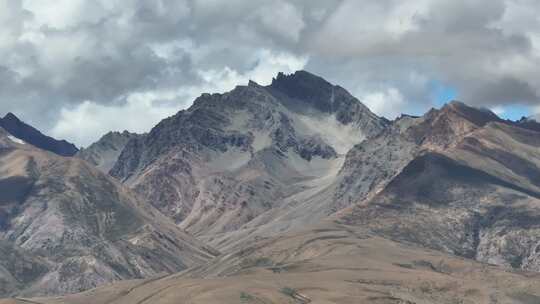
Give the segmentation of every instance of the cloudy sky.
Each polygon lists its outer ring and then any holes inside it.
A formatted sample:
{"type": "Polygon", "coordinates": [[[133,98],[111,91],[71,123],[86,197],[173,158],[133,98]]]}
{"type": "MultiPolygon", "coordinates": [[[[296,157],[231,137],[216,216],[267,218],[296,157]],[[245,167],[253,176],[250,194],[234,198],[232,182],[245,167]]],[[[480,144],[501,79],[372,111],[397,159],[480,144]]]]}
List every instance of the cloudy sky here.
{"type": "Polygon", "coordinates": [[[147,131],[161,119],[189,106],[192,100],[202,92],[224,92],[251,79],[266,85],[278,71],[291,72],[301,69],[310,71],[346,88],[378,114],[393,118],[402,112],[417,114],[452,99],[458,99],[473,105],[490,108],[502,116],[513,119],[540,112],[540,0],[306,0],[302,1],[270,0],[0,0],[0,115],[10,111],[49,134],[70,140],[79,145],[86,145],[110,130],[147,131]]]}

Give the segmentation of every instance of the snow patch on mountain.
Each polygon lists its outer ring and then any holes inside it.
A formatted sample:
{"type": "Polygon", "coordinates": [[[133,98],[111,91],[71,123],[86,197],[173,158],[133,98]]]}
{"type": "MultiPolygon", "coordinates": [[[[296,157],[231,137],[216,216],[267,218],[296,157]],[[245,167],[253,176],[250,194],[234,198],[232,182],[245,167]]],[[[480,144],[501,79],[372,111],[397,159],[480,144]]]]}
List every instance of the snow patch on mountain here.
{"type": "Polygon", "coordinates": [[[18,144],[22,144],[23,145],[27,143],[22,140],[14,136],[10,135],[9,134],[8,139],[9,139],[14,142],[18,144]]]}

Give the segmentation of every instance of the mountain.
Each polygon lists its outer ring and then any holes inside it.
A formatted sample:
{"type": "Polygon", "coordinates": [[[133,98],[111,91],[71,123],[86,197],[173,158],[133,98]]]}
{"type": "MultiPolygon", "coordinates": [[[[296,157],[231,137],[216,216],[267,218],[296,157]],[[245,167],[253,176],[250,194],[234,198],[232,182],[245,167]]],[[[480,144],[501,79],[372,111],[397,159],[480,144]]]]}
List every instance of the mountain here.
{"type": "Polygon", "coordinates": [[[411,243],[472,259],[511,268],[540,271],[539,247],[540,241],[540,138],[540,132],[527,125],[502,120],[492,114],[457,103],[452,103],[439,110],[433,110],[421,118],[398,121],[376,138],[368,139],[349,153],[348,178],[356,178],[369,175],[370,166],[362,165],[366,162],[377,163],[370,158],[393,160],[383,166],[377,165],[383,175],[391,177],[372,185],[378,190],[369,195],[361,196],[353,208],[342,212],[341,222],[366,227],[377,234],[397,241],[411,243]]]}
{"type": "Polygon", "coordinates": [[[230,93],[200,96],[193,107],[159,123],[146,137],[129,142],[111,173],[131,187],[182,227],[225,252],[242,248],[254,239],[269,237],[313,224],[329,216],[349,225],[360,225],[383,237],[501,266],[535,271],[540,269],[537,246],[540,242],[540,195],[540,157],[537,140],[540,134],[534,123],[514,122],[501,119],[491,111],[470,107],[456,100],[439,109],[432,109],[421,117],[403,116],[390,123],[376,116],[342,89],[306,72],[298,72],[292,75],[279,75],[267,88],[251,82],[247,87],[238,87],[230,93]]]}
{"type": "Polygon", "coordinates": [[[190,108],[162,121],[146,135],[129,141],[110,173],[183,228],[225,253],[243,248],[255,239],[270,237],[317,223],[330,216],[347,224],[371,227],[375,233],[395,241],[408,242],[460,256],[507,267],[531,270],[540,269],[536,246],[540,241],[536,219],[540,178],[536,140],[539,135],[533,124],[503,120],[489,110],[474,108],[456,100],[439,109],[432,109],[421,117],[403,116],[392,122],[378,117],[343,89],[307,72],[300,71],[291,75],[279,74],[268,87],[251,82],[224,94],[202,94],[190,108]]]}
{"type": "Polygon", "coordinates": [[[149,133],[136,136],[110,134],[92,148],[95,165],[115,162],[108,176],[80,158],[63,158],[35,149],[0,129],[0,144],[6,147],[0,155],[0,228],[0,253],[9,257],[0,262],[0,278],[6,294],[59,293],[80,290],[119,279],[146,278],[119,282],[77,294],[53,298],[15,299],[8,303],[168,303],[191,301],[195,303],[498,303],[530,304],[540,302],[540,129],[534,120],[506,121],[489,111],[454,101],[418,117],[405,115],[391,121],[378,117],[344,89],[308,72],[300,71],[290,75],[279,74],[267,87],[252,82],[223,94],[202,94],[191,107],[158,123],[149,133]]]}
{"type": "Polygon", "coordinates": [[[104,173],[108,173],[115,163],[126,144],[130,139],[138,137],[140,135],[126,131],[125,131],[123,132],[110,132],[101,137],[98,141],[85,148],[83,148],[77,152],[76,156],[94,165],[104,173]]]}
{"type": "Polygon", "coordinates": [[[214,257],[218,253],[188,235],[149,205],[143,204],[130,192],[113,179],[81,159],[70,157],[62,157],[39,149],[18,140],[0,127],[0,252],[3,256],[0,260],[0,295],[20,294],[31,295],[64,294],[85,290],[105,283],[119,280],[151,277],[163,273],[173,273],[204,262],[214,257]]]}
{"type": "MultiPolygon", "coordinates": [[[[343,88],[331,84],[319,77],[304,71],[300,71],[290,75],[279,74],[269,86],[261,86],[253,82],[246,86],[239,86],[226,94],[202,94],[190,108],[160,122],[146,135],[129,140],[111,171],[112,175],[133,189],[143,198],[188,231],[199,236],[207,236],[234,231],[273,210],[292,207],[288,199],[312,196],[315,190],[324,188],[339,170],[347,152],[354,145],[381,132],[390,123],[385,119],[378,117],[343,88]]],[[[325,201],[316,213],[302,213],[314,221],[330,214],[333,207],[331,201],[325,201]]]]}
{"type": "Polygon", "coordinates": [[[9,113],[0,119],[0,127],[15,137],[38,148],[52,152],[62,156],[72,156],[76,154],[78,150],[75,145],[64,140],[57,140],[51,137],[45,135],[33,127],[23,122],[11,113],[9,113]]]}

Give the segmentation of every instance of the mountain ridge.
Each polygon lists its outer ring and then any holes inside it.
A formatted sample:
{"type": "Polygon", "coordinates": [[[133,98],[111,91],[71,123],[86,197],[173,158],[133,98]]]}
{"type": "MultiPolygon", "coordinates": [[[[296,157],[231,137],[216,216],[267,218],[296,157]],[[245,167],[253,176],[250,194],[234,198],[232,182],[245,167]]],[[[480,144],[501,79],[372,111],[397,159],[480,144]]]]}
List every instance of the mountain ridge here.
{"type": "Polygon", "coordinates": [[[46,150],[62,156],[74,156],[78,151],[75,145],[64,140],[57,140],[42,133],[38,130],[22,121],[16,116],[10,112],[0,119],[0,126],[12,135],[21,140],[44,150],[46,150]]]}
{"type": "Polygon", "coordinates": [[[354,144],[377,133],[386,126],[387,121],[376,116],[346,91],[323,81],[317,76],[302,71],[289,76],[280,76],[269,86],[260,86],[252,82],[247,86],[238,86],[230,92],[222,94],[204,94],[195,100],[192,107],[162,121],[143,138],[130,140],[112,169],[111,174],[133,188],[166,214],[179,223],[186,219],[182,227],[200,232],[213,226],[221,232],[234,229],[273,207],[271,201],[279,202],[279,199],[305,188],[299,182],[317,177],[333,166],[333,160],[338,159],[354,144]],[[315,86],[332,100],[321,99],[314,101],[307,95],[294,95],[279,86],[290,81],[315,86]],[[214,205],[205,195],[214,195],[215,191],[223,194],[218,205],[214,205]],[[322,173],[310,174],[319,165],[322,173]],[[261,191],[265,196],[253,195],[254,191],[261,191]],[[299,183],[295,188],[286,184],[292,183],[299,183]],[[236,218],[232,217],[233,212],[240,215],[236,218]],[[242,203],[252,200],[252,204],[242,203]],[[223,212],[231,214],[224,217],[223,212]]]}
{"type": "Polygon", "coordinates": [[[75,154],[75,156],[87,161],[95,166],[105,173],[107,173],[111,170],[128,141],[131,139],[142,135],[137,134],[126,131],[120,132],[115,132],[111,131],[102,136],[99,140],[93,143],[87,147],[82,149],[75,154]]]}

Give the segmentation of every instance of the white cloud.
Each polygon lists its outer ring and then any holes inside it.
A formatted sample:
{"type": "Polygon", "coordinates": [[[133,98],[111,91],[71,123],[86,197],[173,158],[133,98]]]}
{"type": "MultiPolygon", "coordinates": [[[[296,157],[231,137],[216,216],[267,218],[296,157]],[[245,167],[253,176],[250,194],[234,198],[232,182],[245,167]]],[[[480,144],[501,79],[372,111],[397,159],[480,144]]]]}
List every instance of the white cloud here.
{"type": "Polygon", "coordinates": [[[245,84],[251,79],[261,85],[267,85],[271,83],[272,78],[276,76],[278,72],[291,73],[304,68],[308,61],[308,57],[304,56],[297,56],[286,53],[274,53],[268,50],[262,50],[256,53],[256,66],[243,74],[229,67],[226,67],[220,70],[203,70],[199,71],[199,75],[204,79],[207,85],[208,92],[223,92],[233,89],[236,85],[245,84]]]}
{"type": "Polygon", "coordinates": [[[532,113],[533,115],[531,116],[539,122],[540,122],[540,106],[537,106],[532,108],[532,113]]]}
{"type": "Polygon", "coordinates": [[[53,1],[33,0],[23,0],[23,8],[33,13],[33,21],[26,26],[36,29],[45,26],[57,29],[65,29],[79,24],[83,22],[97,22],[101,16],[106,12],[100,1],[70,0],[57,0],[53,1]]]}
{"type": "Polygon", "coordinates": [[[109,105],[103,105],[90,101],[86,101],[71,108],[63,108],[61,111],[59,121],[51,130],[51,134],[58,138],[63,138],[76,143],[82,146],[87,146],[109,131],[119,131],[128,130],[132,132],[143,133],[148,131],[158,122],[162,119],[175,113],[179,108],[171,105],[158,106],[153,102],[161,98],[162,94],[152,92],[131,94],[127,99],[127,103],[121,106],[109,105]]]}
{"type": "Polygon", "coordinates": [[[378,115],[386,117],[392,119],[407,111],[407,104],[404,99],[403,95],[395,88],[388,88],[386,90],[359,95],[360,97],[359,99],[375,113],[378,115]]]}
{"type": "Polygon", "coordinates": [[[283,53],[275,54],[269,51],[263,50],[258,53],[258,64],[251,70],[245,73],[241,73],[228,67],[221,70],[214,70],[198,71],[204,83],[193,86],[182,86],[174,90],[149,91],[129,94],[125,103],[118,105],[104,105],[88,100],[74,107],[66,107],[62,108],[59,121],[52,129],[52,135],[59,138],[64,138],[83,146],[86,146],[95,141],[102,135],[111,130],[120,131],[126,130],[138,133],[143,133],[148,131],[165,117],[173,115],[180,110],[189,106],[194,99],[202,93],[209,92],[226,92],[241,84],[246,84],[250,78],[262,84],[269,84],[272,78],[280,71],[290,73],[303,68],[307,61],[306,57],[298,57],[283,53]]]}
{"type": "Polygon", "coordinates": [[[321,28],[313,40],[314,47],[324,52],[339,54],[354,54],[359,55],[367,53],[380,52],[385,45],[390,45],[400,40],[402,35],[419,29],[418,21],[429,11],[430,0],[404,1],[365,1],[347,0],[342,3],[321,28]]]}
{"type": "Polygon", "coordinates": [[[305,26],[302,14],[296,7],[289,3],[284,1],[272,1],[271,3],[262,6],[256,13],[255,18],[259,19],[265,28],[274,34],[278,35],[296,42],[299,39],[300,33],[305,26]]]}
{"type": "Polygon", "coordinates": [[[496,107],[492,107],[490,110],[494,113],[499,116],[503,115],[506,111],[505,107],[503,106],[494,106],[496,107]]]}

